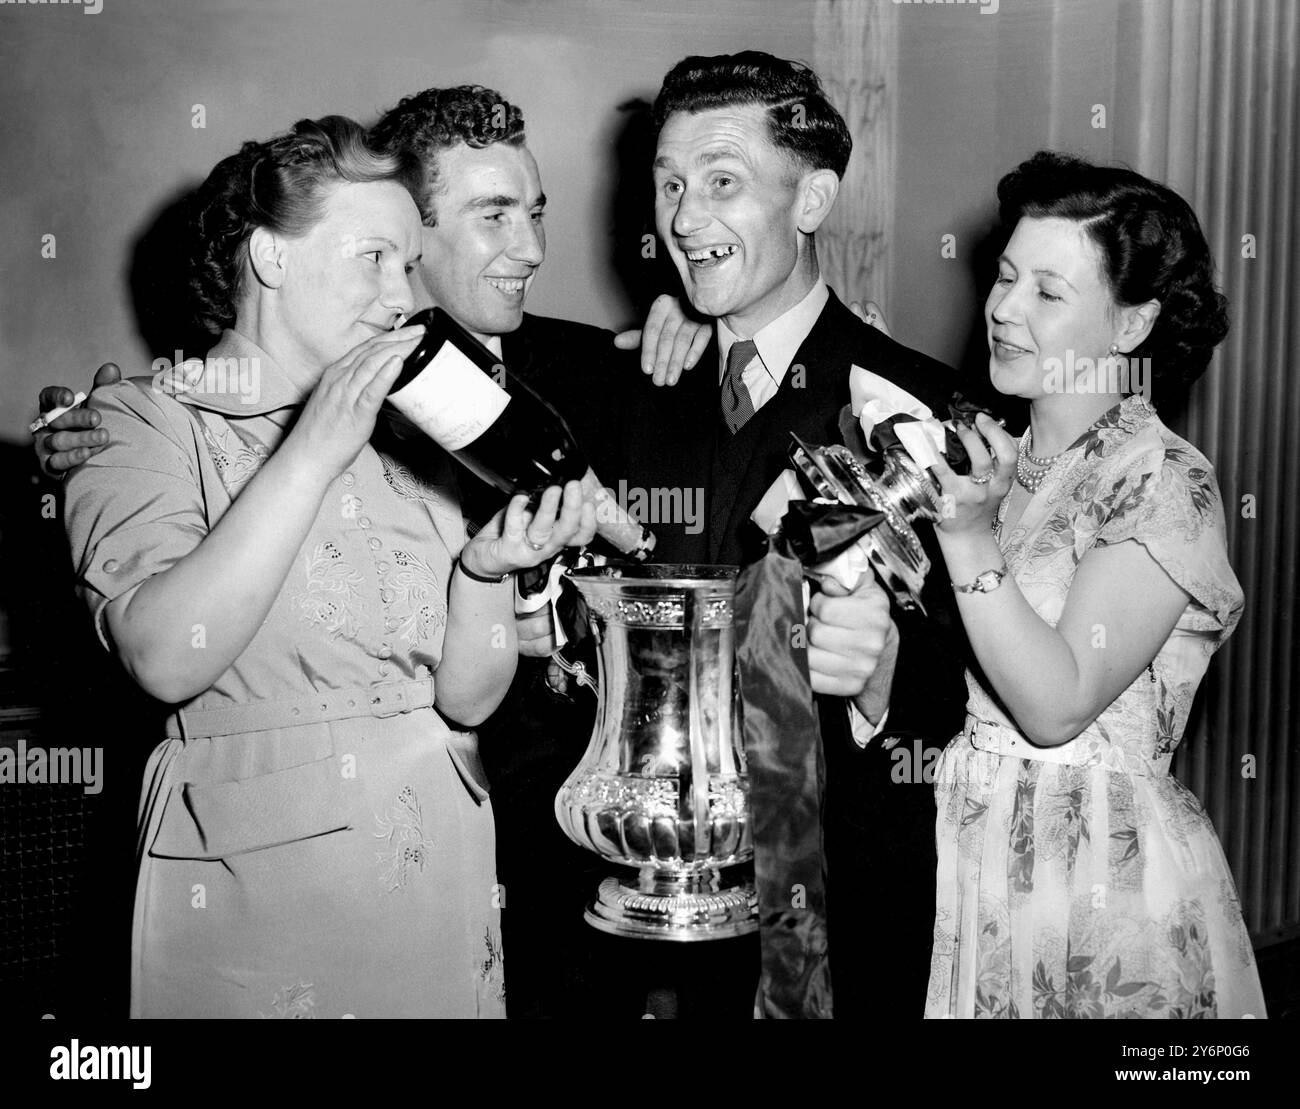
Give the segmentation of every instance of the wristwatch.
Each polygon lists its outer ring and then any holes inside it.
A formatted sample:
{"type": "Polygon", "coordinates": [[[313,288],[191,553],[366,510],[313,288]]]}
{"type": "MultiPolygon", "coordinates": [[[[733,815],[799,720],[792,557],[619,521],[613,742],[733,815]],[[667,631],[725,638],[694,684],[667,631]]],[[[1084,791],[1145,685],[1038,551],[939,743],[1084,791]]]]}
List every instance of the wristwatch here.
{"type": "Polygon", "coordinates": [[[977,575],[971,583],[964,585],[953,584],[953,589],[959,593],[988,593],[998,588],[1008,571],[1004,564],[1001,568],[987,570],[977,575]]]}

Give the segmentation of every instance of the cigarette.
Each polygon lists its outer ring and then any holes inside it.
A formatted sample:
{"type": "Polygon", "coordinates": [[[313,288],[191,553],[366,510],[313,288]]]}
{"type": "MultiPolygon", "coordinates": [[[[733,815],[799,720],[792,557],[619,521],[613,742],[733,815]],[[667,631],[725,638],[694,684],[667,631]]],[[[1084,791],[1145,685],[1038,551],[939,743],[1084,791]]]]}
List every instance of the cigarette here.
{"type": "Polygon", "coordinates": [[[62,407],[58,407],[48,412],[44,413],[29,425],[29,432],[35,434],[66,413],[82,404],[87,398],[87,394],[83,392],[77,392],[71,405],[62,407]]]}

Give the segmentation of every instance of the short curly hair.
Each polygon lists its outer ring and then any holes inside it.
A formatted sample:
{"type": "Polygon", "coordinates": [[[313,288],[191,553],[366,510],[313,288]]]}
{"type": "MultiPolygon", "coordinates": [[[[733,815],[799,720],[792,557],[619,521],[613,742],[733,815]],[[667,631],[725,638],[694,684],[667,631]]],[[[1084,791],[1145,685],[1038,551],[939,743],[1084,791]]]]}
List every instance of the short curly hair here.
{"type": "Polygon", "coordinates": [[[404,98],[375,124],[370,133],[372,143],[382,150],[414,159],[422,171],[422,183],[416,198],[423,222],[432,228],[436,223],[434,200],[446,187],[440,175],[437,156],[442,151],[460,143],[479,149],[501,142],[516,146],[525,144],[525,127],[522,112],[495,90],[479,85],[465,85],[445,89],[431,88],[404,98]]]}
{"type": "Polygon", "coordinates": [[[852,139],[843,117],[829,102],[817,74],[807,65],[758,51],[744,51],[733,55],[691,56],[676,64],[665,77],[652,109],[656,135],[673,112],[697,113],[722,108],[749,105],[765,106],[770,137],[774,145],[807,170],[829,169],[842,179],[852,151],[852,139]]]}
{"type": "Polygon", "coordinates": [[[303,235],[321,219],[330,186],[343,183],[366,183],[393,180],[414,193],[419,184],[413,165],[402,157],[376,150],[368,143],[364,127],[343,116],[329,116],[314,120],[299,120],[289,132],[264,142],[245,142],[238,153],[221,160],[191,198],[190,225],[193,242],[189,265],[188,284],[198,321],[214,334],[234,324],[239,296],[244,284],[250,235],[259,226],[286,235],[303,235]]]}
{"type": "Polygon", "coordinates": [[[1040,151],[1000,179],[997,191],[1002,222],[1010,230],[1021,217],[1057,217],[1079,222],[1100,251],[1104,278],[1116,303],[1129,307],[1155,299],[1161,308],[1150,334],[1129,356],[1150,359],[1153,383],[1171,392],[1182,392],[1206,370],[1215,346],[1228,334],[1227,300],[1214,283],[1214,261],[1197,217],[1185,200],[1172,190],[1127,168],[1097,165],[1064,153],[1040,151]]]}

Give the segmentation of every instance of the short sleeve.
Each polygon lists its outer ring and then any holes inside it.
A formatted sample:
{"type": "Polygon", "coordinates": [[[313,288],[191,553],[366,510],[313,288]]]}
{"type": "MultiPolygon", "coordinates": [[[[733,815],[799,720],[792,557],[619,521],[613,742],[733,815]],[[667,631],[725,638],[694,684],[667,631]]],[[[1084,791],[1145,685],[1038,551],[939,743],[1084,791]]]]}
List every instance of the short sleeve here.
{"type": "Polygon", "coordinates": [[[1189,444],[1177,439],[1165,442],[1162,449],[1147,451],[1116,483],[1113,509],[1098,533],[1097,545],[1114,545],[1131,539],[1141,544],[1173,580],[1191,596],[1201,617],[1201,630],[1225,637],[1235,627],[1243,608],[1243,592],[1228,560],[1223,506],[1213,469],[1207,460],[1189,444]]]}
{"type": "Polygon", "coordinates": [[[70,473],[65,488],[65,523],[80,591],[91,609],[100,639],[109,646],[102,623],[104,606],[148,578],[167,569],[196,548],[209,531],[188,415],[179,404],[129,380],[94,391],[86,404],[101,413],[101,428],[110,436],[106,448],[70,473]]]}

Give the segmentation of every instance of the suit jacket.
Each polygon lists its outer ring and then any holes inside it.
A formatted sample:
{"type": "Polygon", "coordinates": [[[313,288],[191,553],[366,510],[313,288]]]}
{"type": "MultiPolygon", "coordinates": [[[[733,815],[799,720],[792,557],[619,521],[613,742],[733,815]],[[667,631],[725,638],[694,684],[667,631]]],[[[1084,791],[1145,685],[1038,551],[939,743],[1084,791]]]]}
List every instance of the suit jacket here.
{"type": "MultiPolygon", "coordinates": [[[[942,414],[958,383],[955,373],[942,363],[901,345],[858,319],[832,294],[775,395],[732,440],[721,426],[716,339],[696,367],[674,388],[656,388],[645,377],[630,381],[621,421],[622,456],[604,481],[648,488],[647,503],[669,503],[657,490],[689,489],[703,505],[702,520],[652,520],[658,540],[656,559],[665,562],[712,562],[746,564],[764,553],[764,535],[749,519],[759,500],[789,463],[790,432],[814,444],[839,443],[838,414],[849,401],[849,368],[855,364],[890,380],[942,414]]],[[[903,640],[888,720],[891,732],[915,733],[943,743],[961,726],[965,697],[959,662],[962,638],[950,587],[931,527],[918,527],[933,564],[922,598],[930,617],[895,612],[903,640]]]]}
{"type": "MultiPolygon", "coordinates": [[[[852,742],[845,700],[817,697],[827,764],[824,822],[835,1015],[878,1015],[883,1008],[918,1017],[923,1012],[933,925],[935,853],[933,785],[922,772],[961,725],[966,700],[962,669],[965,642],[948,578],[931,527],[919,527],[933,565],[922,596],[929,616],[894,610],[901,642],[886,733],[861,750],[852,742]],[[891,749],[889,736],[903,739],[891,749]]],[[[813,444],[839,443],[838,414],[849,401],[849,368],[855,364],[889,379],[941,414],[958,383],[953,372],[941,363],[905,347],[859,320],[832,294],[775,394],[733,438],[720,419],[717,341],[674,389],[656,388],[644,378],[632,381],[622,407],[620,465],[605,478],[647,488],[649,504],[672,503],[662,490],[683,490],[680,503],[690,503],[686,490],[704,504],[700,520],[653,520],[659,561],[747,563],[763,554],[764,536],[748,517],[788,462],[791,431],[813,444]]]]}

